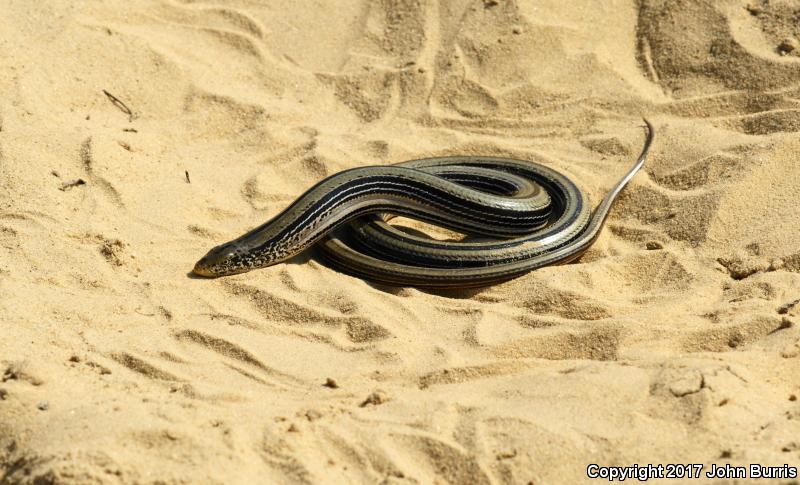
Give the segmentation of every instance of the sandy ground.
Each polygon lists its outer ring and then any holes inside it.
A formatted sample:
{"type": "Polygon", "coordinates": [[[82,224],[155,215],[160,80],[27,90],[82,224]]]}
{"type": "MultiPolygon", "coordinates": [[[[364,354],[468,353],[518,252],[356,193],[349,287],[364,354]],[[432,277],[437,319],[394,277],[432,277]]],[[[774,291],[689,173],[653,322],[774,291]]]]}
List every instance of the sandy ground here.
{"type": "MultiPolygon", "coordinates": [[[[193,1],[160,0],[0,1],[0,483],[582,483],[588,465],[667,463],[799,465],[800,452],[800,243],[800,60],[798,3],[786,1],[401,0],[193,1]],[[599,241],[577,264],[542,269],[513,281],[477,291],[442,293],[380,287],[342,274],[307,256],[267,269],[213,281],[186,276],[205,251],[267,220],[320,178],[346,168],[445,154],[493,154],[540,161],[571,175],[597,202],[632,162],[643,143],[642,115],[651,119],[658,130],[651,157],[618,202],[599,241]]],[[[671,480],[663,483],[735,483],[731,480],[671,480]]]]}

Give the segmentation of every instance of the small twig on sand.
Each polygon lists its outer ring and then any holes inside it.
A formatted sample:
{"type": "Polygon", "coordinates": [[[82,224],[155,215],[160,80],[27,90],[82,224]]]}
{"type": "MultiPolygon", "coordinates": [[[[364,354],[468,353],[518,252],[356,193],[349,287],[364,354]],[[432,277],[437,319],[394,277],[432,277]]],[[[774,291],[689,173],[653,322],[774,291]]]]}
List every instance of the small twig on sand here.
{"type": "Polygon", "coordinates": [[[134,119],[134,115],[130,108],[122,101],[118,98],[104,89],[103,92],[114,105],[129,116],[129,122],[134,119]]]}
{"type": "Polygon", "coordinates": [[[73,180],[62,183],[60,187],[59,186],[59,190],[64,191],[65,191],[74,187],[78,186],[83,185],[86,183],[83,179],[79,178],[73,180]]]}
{"type": "Polygon", "coordinates": [[[783,305],[777,309],[777,313],[780,314],[787,314],[791,309],[799,304],[800,304],[800,299],[796,299],[796,300],[790,302],[783,305]]]}
{"type": "Polygon", "coordinates": [[[191,183],[190,180],[189,173],[187,169],[185,172],[185,175],[186,183],[191,183]]]}

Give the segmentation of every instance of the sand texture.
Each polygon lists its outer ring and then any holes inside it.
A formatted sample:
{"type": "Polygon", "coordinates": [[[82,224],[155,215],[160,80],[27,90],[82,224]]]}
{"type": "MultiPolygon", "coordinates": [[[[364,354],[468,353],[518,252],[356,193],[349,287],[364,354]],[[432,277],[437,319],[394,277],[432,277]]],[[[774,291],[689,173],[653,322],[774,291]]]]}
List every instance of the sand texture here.
{"type": "MultiPolygon", "coordinates": [[[[359,483],[582,484],[588,463],[795,464],[800,462],[800,49],[800,4],[788,1],[558,0],[264,0],[129,0],[0,1],[0,484],[359,483]],[[577,264],[545,268],[500,285],[472,291],[435,292],[374,285],[338,272],[308,254],[267,269],[213,280],[189,278],[191,267],[207,250],[269,219],[319,179],[344,169],[438,155],[487,154],[538,161],[570,175],[596,204],[633,162],[644,141],[643,115],[656,126],[651,158],[620,197],[599,240],[577,264]]],[[[735,483],[730,479],[663,483],[735,483]]]]}

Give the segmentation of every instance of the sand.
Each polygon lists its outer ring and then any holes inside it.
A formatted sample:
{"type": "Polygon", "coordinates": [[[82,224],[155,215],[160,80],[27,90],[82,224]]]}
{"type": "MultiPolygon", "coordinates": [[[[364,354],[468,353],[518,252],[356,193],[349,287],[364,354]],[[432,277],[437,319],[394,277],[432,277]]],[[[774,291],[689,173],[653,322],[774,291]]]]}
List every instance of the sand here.
{"type": "MultiPolygon", "coordinates": [[[[299,0],[294,2],[121,0],[31,2],[3,0],[0,8],[0,483],[160,483],[582,483],[589,463],[619,466],[654,463],[799,465],[800,457],[800,160],[800,52],[796,2],[688,1],[299,0]],[[487,154],[537,160],[571,175],[596,203],[631,164],[644,141],[643,115],[657,127],[651,158],[620,197],[599,240],[578,263],[542,269],[506,283],[478,290],[445,293],[372,285],[304,256],[268,269],[212,280],[189,278],[188,271],[207,250],[269,219],[315,182],[342,169],[436,155],[487,154]]],[[[729,480],[664,480],[664,483],[734,483],[729,480]]]]}

